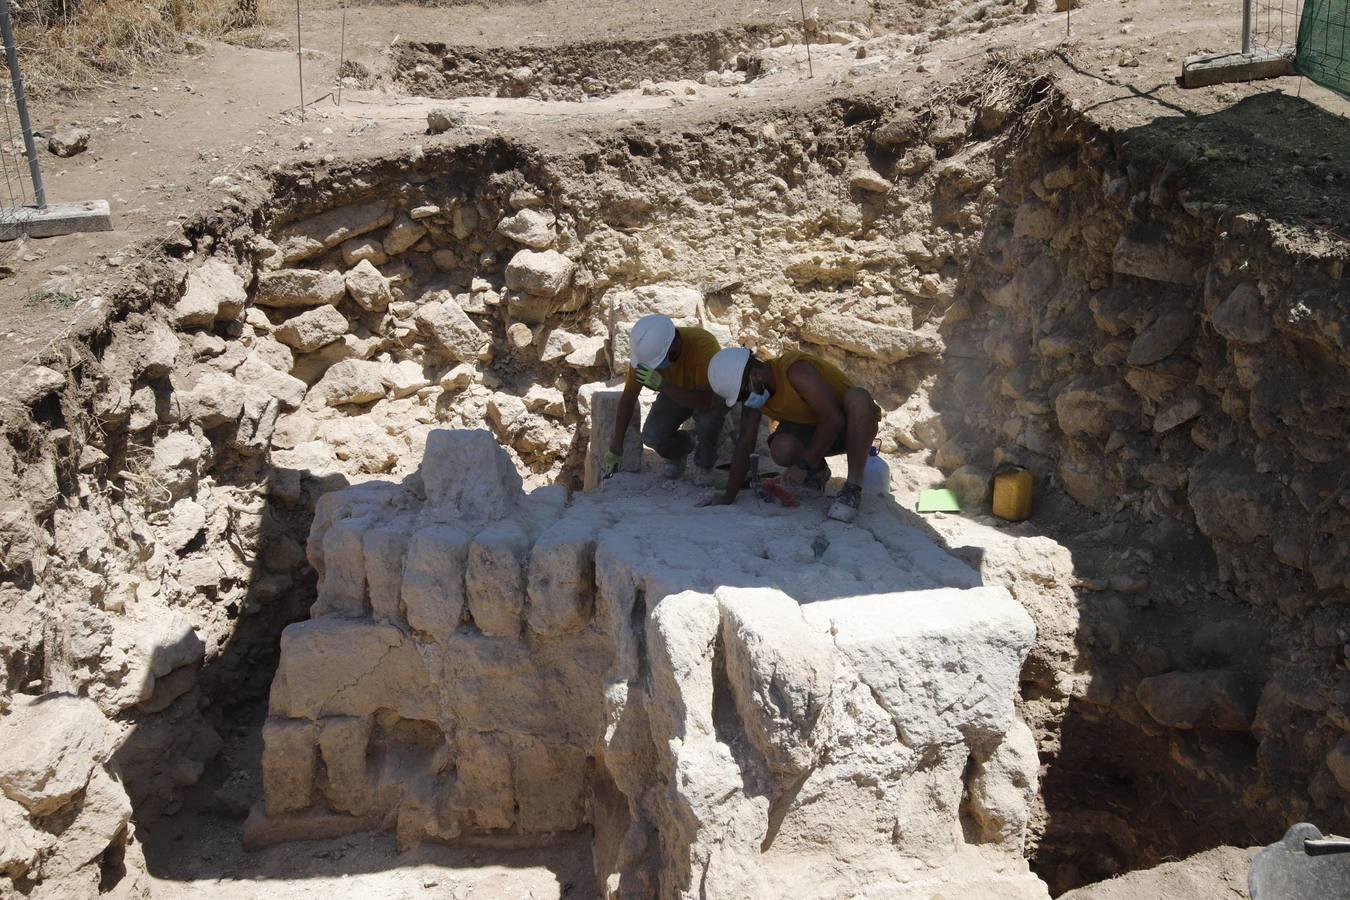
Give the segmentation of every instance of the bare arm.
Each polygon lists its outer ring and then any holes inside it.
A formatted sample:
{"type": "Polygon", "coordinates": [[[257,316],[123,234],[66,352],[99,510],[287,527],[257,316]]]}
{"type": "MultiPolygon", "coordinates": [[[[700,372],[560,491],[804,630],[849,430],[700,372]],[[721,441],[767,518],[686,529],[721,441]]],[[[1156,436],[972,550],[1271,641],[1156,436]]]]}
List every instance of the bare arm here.
{"type": "Polygon", "coordinates": [[[803,360],[792,365],[787,374],[789,381],[816,415],[818,420],[812,441],[804,450],[802,461],[812,469],[818,468],[823,462],[826,453],[833,444],[846,423],[843,407],[819,372],[809,363],[803,360]]]}
{"type": "Polygon", "coordinates": [[[636,408],[641,387],[634,382],[626,384],[619,404],[615,420],[615,429],[612,436],[610,448],[614,453],[622,454],[623,450],[624,437],[630,425],[635,408],[636,408]]]}
{"type": "Polygon", "coordinates": [[[733,503],[748,471],[750,457],[756,444],[762,413],[758,410],[744,408],[741,421],[739,437],[733,451],[728,478],[727,486],[722,498],[724,505],[733,503]]]}

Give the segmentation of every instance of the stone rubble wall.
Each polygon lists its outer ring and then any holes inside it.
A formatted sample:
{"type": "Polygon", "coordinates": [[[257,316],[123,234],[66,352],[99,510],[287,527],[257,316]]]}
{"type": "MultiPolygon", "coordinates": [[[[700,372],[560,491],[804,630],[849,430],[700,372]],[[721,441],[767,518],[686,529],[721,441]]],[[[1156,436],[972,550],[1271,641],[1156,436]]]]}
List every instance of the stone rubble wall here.
{"type": "Polygon", "coordinates": [[[1060,664],[1027,671],[1029,719],[1039,724],[1070,717],[1067,736],[1046,741],[1067,781],[1047,784],[1047,804],[1069,804],[1098,789],[1103,766],[1122,780],[1149,784],[1135,815],[1063,812],[1047,836],[1042,865],[1066,867],[1056,889],[1220,843],[1241,843],[1304,819],[1346,831],[1350,794],[1350,672],[1345,663],[1350,633],[1350,474],[1350,353],[1343,245],[1195,194],[1200,173],[1145,136],[1095,132],[1065,110],[998,161],[998,188],[979,247],[941,330],[950,355],[928,391],[928,425],[913,437],[978,510],[987,504],[990,475],[1004,462],[1030,467],[1041,498],[1070,497],[1074,507],[1041,507],[1077,571],[1075,628],[1061,644],[1060,664]],[[1158,796],[1225,822],[1197,834],[1158,796]],[[1082,853],[1085,836],[1096,834],[1099,848],[1082,853]]]}
{"type": "Polygon", "coordinates": [[[558,487],[521,493],[521,479],[491,435],[483,431],[433,432],[420,472],[401,483],[373,482],[324,496],[308,549],[321,581],[312,619],[287,628],[264,733],[264,802],[255,808],[245,834],[257,844],[380,826],[394,829],[405,847],[427,839],[526,842],[588,826],[594,829],[598,873],[609,897],[703,897],[846,896],[866,885],[963,884],[992,896],[1046,896],[1021,856],[1038,767],[1031,731],[1013,717],[1018,675],[1036,634],[1029,616],[1003,589],[980,587],[975,573],[879,505],[859,528],[820,524],[819,509],[694,511],[695,491],[625,474],[569,501],[558,487]],[[663,512],[659,538],[649,541],[632,526],[659,505],[663,512]]]}

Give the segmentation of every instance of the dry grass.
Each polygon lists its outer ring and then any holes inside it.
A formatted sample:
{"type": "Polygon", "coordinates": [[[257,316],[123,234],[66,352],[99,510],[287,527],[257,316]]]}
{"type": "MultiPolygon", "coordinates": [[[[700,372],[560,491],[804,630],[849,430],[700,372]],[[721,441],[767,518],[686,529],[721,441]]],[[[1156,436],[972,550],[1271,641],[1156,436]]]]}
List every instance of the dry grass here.
{"type": "MultiPolygon", "coordinates": [[[[282,0],[96,0],[22,0],[14,4],[21,61],[30,95],[37,98],[89,89],[112,77],[125,76],[146,65],[154,65],[185,49],[184,36],[214,38],[276,20],[282,0]]],[[[0,60],[0,72],[7,74],[0,60]]]]}

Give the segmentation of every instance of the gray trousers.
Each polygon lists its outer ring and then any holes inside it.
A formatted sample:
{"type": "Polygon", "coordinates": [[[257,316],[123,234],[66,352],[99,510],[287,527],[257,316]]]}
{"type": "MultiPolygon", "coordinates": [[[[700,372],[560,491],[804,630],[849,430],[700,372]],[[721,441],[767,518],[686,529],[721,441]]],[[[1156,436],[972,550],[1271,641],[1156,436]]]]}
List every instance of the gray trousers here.
{"type": "Polygon", "coordinates": [[[713,408],[705,411],[692,411],[663,395],[657,398],[652,406],[642,430],[642,442],[667,460],[685,459],[691,451],[695,450],[695,466],[710,470],[716,463],[719,438],[727,408],[715,399],[713,408]],[[680,428],[692,415],[694,420],[696,441],[680,428]]]}

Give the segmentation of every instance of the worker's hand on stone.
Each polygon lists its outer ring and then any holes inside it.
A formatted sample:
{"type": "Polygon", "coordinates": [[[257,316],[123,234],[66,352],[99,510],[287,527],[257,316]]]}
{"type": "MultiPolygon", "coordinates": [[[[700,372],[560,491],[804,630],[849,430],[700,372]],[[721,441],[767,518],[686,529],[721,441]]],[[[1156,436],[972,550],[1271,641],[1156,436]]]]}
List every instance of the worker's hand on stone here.
{"type": "Polygon", "coordinates": [[[664,380],[661,374],[656,370],[647,366],[639,365],[636,370],[635,375],[635,379],[639,384],[655,391],[659,391],[664,380]]]}
{"type": "Polygon", "coordinates": [[[622,462],[622,454],[611,449],[606,451],[602,467],[602,472],[603,478],[607,479],[613,476],[618,470],[622,462]]]}
{"type": "Polygon", "coordinates": [[[730,505],[733,501],[727,499],[725,495],[719,492],[699,502],[696,506],[700,508],[725,505],[730,505]]]}
{"type": "Polygon", "coordinates": [[[820,489],[824,483],[823,473],[829,471],[823,462],[818,466],[813,467],[804,458],[782,473],[781,482],[787,485],[820,489]]]}

